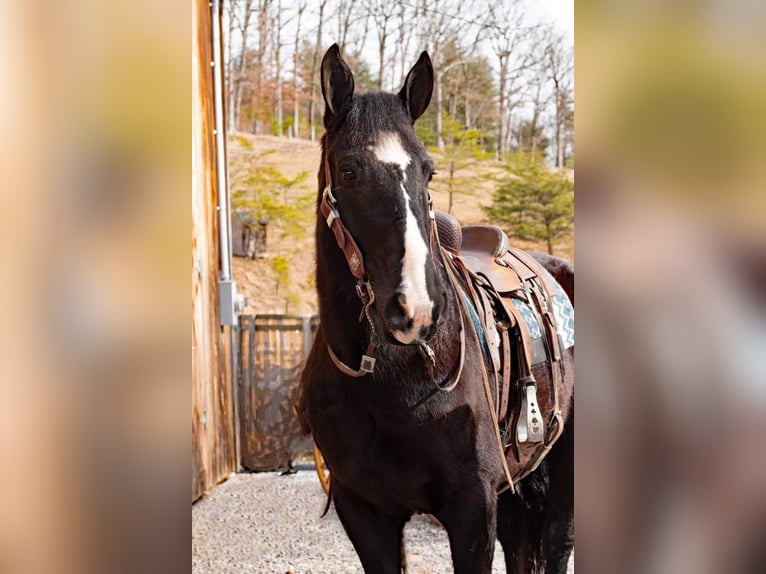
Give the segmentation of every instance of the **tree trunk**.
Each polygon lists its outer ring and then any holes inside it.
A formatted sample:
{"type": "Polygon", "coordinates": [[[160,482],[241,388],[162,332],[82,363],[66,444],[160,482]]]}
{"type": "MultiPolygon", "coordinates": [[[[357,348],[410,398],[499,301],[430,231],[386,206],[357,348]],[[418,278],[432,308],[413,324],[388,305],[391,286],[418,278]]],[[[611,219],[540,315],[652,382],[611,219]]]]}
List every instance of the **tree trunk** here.
{"type": "Polygon", "coordinates": [[[300,101],[300,97],[298,87],[298,62],[301,33],[301,18],[306,6],[306,1],[299,3],[297,14],[297,27],[294,45],[293,60],[293,120],[292,133],[295,138],[300,137],[299,123],[300,119],[299,115],[300,101]]]}
{"type": "Polygon", "coordinates": [[[560,94],[557,98],[556,115],[556,128],[555,132],[556,150],[556,166],[561,169],[564,165],[565,144],[562,135],[565,120],[566,102],[564,99],[564,94],[560,94]]]}
{"type": "Polygon", "coordinates": [[[283,137],[282,81],[281,76],[281,25],[282,1],[278,0],[277,4],[276,25],[275,63],[276,83],[276,106],[277,128],[277,136],[283,137]]]}
{"type": "Polygon", "coordinates": [[[453,200],[454,172],[455,165],[454,161],[450,161],[449,182],[449,196],[448,209],[448,213],[452,213],[453,204],[453,200]]]}
{"type": "Polygon", "coordinates": [[[351,16],[355,6],[356,0],[350,0],[348,4],[348,9],[343,13],[345,6],[343,2],[339,8],[340,14],[339,30],[338,41],[340,46],[345,48],[347,35],[349,29],[351,16]]]}
{"type": "Polygon", "coordinates": [[[470,103],[469,94],[466,92],[464,96],[464,124],[467,130],[472,128],[470,112],[470,103]]]}
{"type": "Polygon", "coordinates": [[[551,227],[550,222],[546,220],[545,224],[546,232],[546,239],[548,254],[550,255],[554,255],[553,250],[551,227]]]}
{"type": "Polygon", "coordinates": [[[497,152],[497,159],[502,160],[506,150],[505,141],[506,137],[507,105],[506,98],[508,67],[508,54],[502,52],[499,56],[500,65],[499,84],[499,91],[498,98],[499,102],[498,109],[498,129],[497,152]]]}
{"type": "Polygon", "coordinates": [[[253,114],[253,133],[262,133],[263,127],[262,106],[260,105],[264,98],[264,76],[267,41],[269,29],[268,15],[270,6],[273,0],[259,0],[258,7],[258,46],[256,54],[255,79],[255,84],[253,92],[252,110],[253,114]]]}
{"type": "Polygon", "coordinates": [[[316,78],[319,62],[319,54],[321,50],[322,38],[323,15],[327,0],[322,0],[319,7],[319,19],[317,27],[317,36],[316,43],[312,65],[311,78],[311,98],[309,102],[309,114],[310,134],[311,142],[316,141],[315,113],[316,101],[316,93],[317,83],[316,78]]]}
{"type": "Polygon", "coordinates": [[[371,15],[378,30],[378,54],[379,58],[378,81],[378,90],[382,92],[385,88],[385,70],[386,60],[385,61],[387,41],[389,32],[388,26],[391,15],[391,8],[387,2],[382,2],[376,1],[370,4],[371,15]]]}
{"type": "Polygon", "coordinates": [[[434,80],[436,88],[435,106],[436,118],[435,126],[436,144],[440,150],[444,149],[444,142],[442,136],[443,127],[442,114],[442,75],[434,69],[434,80]]]}
{"type": "Polygon", "coordinates": [[[386,34],[385,27],[382,31],[382,35],[379,35],[379,66],[378,91],[384,91],[384,82],[385,60],[386,34]]]}
{"type": "Polygon", "coordinates": [[[227,106],[228,122],[228,130],[230,133],[236,131],[236,124],[234,111],[235,107],[235,74],[236,74],[233,55],[233,35],[235,26],[232,0],[227,1],[228,13],[228,22],[227,55],[228,59],[227,66],[228,85],[227,83],[228,102],[227,106]]]}
{"type": "Polygon", "coordinates": [[[235,93],[234,98],[234,104],[232,112],[234,116],[235,126],[240,129],[239,119],[243,94],[243,84],[245,80],[245,74],[247,67],[247,44],[252,2],[252,0],[246,0],[244,7],[243,22],[241,28],[241,33],[242,43],[240,55],[239,67],[234,89],[235,93]]]}

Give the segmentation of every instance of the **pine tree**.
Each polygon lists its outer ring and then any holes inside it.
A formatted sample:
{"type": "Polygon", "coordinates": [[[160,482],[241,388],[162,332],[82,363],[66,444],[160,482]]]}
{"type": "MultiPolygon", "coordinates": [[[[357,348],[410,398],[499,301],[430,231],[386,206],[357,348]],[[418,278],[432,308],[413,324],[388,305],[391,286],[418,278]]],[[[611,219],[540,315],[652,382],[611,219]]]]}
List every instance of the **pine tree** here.
{"type": "Polygon", "coordinates": [[[574,227],[574,182],[567,173],[547,168],[539,159],[524,153],[519,153],[514,155],[506,166],[509,172],[495,192],[493,204],[486,209],[489,216],[497,222],[504,225],[509,235],[524,240],[545,242],[549,254],[553,254],[554,245],[558,240],[572,237],[574,227]]]}

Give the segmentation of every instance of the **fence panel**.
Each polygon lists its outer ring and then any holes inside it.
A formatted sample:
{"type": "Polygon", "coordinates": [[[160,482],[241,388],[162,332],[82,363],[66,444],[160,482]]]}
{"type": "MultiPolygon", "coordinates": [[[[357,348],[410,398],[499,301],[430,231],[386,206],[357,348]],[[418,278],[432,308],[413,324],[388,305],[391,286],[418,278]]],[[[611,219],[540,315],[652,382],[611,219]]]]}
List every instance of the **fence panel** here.
{"type": "Polygon", "coordinates": [[[295,457],[310,453],[312,448],[311,438],[302,433],[295,408],[298,400],[300,375],[311,345],[318,323],[318,315],[242,315],[239,319],[239,330],[240,334],[238,380],[241,447],[241,464],[245,469],[257,471],[273,470],[286,467],[295,457]]]}

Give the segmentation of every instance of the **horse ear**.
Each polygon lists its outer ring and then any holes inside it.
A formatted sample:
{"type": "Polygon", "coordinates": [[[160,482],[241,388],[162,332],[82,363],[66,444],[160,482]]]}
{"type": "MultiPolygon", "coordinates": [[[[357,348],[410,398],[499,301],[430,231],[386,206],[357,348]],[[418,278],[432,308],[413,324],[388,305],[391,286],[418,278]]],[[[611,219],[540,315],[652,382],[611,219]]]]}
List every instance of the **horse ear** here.
{"type": "Polygon", "coordinates": [[[326,105],[324,117],[325,127],[335,118],[345,113],[351,102],[354,91],[354,78],[348,66],[341,56],[338,44],[333,44],[324,55],[320,69],[322,94],[326,105]]]}
{"type": "Polygon", "coordinates": [[[404,85],[398,95],[402,100],[411,118],[413,123],[424,113],[430,102],[433,90],[434,82],[434,73],[432,63],[428,54],[425,50],[421,54],[417,62],[408,73],[404,85]]]}

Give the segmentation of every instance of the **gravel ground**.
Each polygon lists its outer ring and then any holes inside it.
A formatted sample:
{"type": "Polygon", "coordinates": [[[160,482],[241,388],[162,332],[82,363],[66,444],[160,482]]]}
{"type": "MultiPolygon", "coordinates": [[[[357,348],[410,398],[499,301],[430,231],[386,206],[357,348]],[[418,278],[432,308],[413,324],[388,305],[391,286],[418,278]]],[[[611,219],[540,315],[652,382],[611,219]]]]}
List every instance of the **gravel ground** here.
{"type": "MultiPolygon", "coordinates": [[[[332,507],[326,518],[320,518],[326,499],[314,470],[313,464],[300,463],[295,466],[300,469],[295,475],[281,476],[277,473],[235,474],[192,506],[192,574],[279,574],[362,573],[361,565],[332,507]]],[[[452,572],[447,533],[427,517],[416,514],[406,526],[405,535],[408,563],[408,573],[419,574],[452,572]]],[[[492,573],[504,573],[504,560],[501,547],[497,543],[492,573]]],[[[570,562],[570,573],[575,572],[570,562]]]]}

